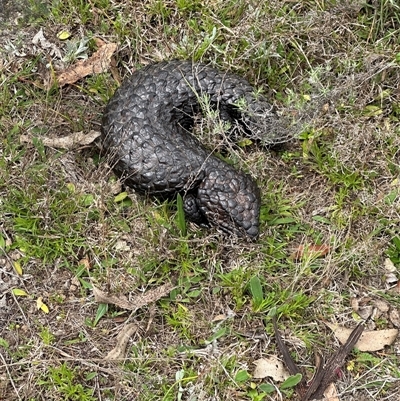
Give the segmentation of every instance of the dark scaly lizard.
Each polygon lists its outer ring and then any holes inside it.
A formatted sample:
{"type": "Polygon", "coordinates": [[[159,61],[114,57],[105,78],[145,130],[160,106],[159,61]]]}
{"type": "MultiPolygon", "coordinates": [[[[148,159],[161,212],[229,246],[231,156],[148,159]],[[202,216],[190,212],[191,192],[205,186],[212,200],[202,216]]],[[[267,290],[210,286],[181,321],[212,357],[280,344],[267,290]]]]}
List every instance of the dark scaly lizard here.
{"type": "Polygon", "coordinates": [[[193,125],[194,114],[200,111],[199,96],[206,94],[212,107],[219,110],[222,119],[242,125],[251,137],[269,144],[280,142],[281,138],[273,133],[271,127],[277,118],[270,104],[260,97],[256,99],[251,85],[244,79],[234,74],[221,72],[207,65],[178,60],[153,64],[135,72],[117,90],[106,107],[102,123],[102,137],[103,147],[110,156],[114,171],[126,185],[141,193],[163,198],[172,198],[178,193],[182,194],[187,218],[201,225],[214,225],[228,233],[256,238],[259,232],[260,192],[254,180],[213,155],[190,131],[193,125]],[[245,100],[246,113],[237,108],[237,102],[245,100]]]}

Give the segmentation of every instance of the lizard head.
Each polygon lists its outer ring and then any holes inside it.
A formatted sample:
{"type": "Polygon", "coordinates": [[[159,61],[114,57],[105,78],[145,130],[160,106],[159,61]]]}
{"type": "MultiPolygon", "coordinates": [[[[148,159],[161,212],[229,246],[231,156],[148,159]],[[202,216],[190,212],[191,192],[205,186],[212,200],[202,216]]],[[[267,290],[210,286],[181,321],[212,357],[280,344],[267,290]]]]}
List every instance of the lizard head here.
{"type": "Polygon", "coordinates": [[[259,234],[260,195],[260,191],[253,179],[248,175],[239,172],[228,165],[224,164],[223,168],[212,168],[207,171],[204,179],[200,184],[197,192],[196,201],[198,207],[209,223],[220,228],[225,232],[241,236],[246,235],[254,240],[259,234]]]}

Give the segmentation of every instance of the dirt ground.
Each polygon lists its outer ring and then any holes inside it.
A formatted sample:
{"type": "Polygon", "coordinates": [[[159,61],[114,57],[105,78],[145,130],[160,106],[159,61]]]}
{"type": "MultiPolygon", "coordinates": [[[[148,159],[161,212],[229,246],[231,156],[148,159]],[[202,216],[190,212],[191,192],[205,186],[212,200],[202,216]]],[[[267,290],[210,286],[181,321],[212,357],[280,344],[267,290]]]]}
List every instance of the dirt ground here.
{"type": "MultiPolygon", "coordinates": [[[[282,386],[283,379],[272,373],[259,376],[254,371],[258,360],[273,356],[283,362],[270,317],[276,312],[280,334],[304,376],[311,380],[322,354],[326,359],[340,347],[340,331],[366,321],[366,331],[373,331],[373,340],[352,351],[335,375],[330,400],[400,400],[399,280],[400,140],[400,8],[392,1],[350,2],[292,2],[153,0],[119,2],[106,0],[50,2],[0,1],[0,400],[301,400],[293,385],[282,386]],[[96,141],[65,148],[53,141],[77,132],[99,132],[104,105],[125,76],[149,63],[173,58],[201,60],[245,76],[255,87],[263,89],[282,117],[292,121],[293,140],[277,149],[266,149],[256,144],[233,147],[226,159],[256,178],[262,192],[261,233],[257,242],[245,242],[187,223],[188,235],[183,234],[176,205],[140,196],[119,184],[96,141]],[[54,77],[92,56],[104,43],[117,45],[103,72],[84,75],[70,84],[58,85],[54,77]],[[99,290],[107,298],[99,301],[99,290]]],[[[209,120],[198,131],[207,130],[209,120]]]]}

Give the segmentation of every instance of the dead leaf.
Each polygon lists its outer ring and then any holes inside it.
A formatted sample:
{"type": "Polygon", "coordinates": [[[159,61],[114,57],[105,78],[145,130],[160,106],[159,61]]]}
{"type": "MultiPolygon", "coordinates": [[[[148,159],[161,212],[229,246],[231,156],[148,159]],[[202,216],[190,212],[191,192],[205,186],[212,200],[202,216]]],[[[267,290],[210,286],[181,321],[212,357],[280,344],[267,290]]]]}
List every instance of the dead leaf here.
{"type": "Polygon", "coordinates": [[[40,29],[35,35],[32,40],[32,43],[38,46],[39,46],[43,49],[48,49],[51,56],[55,56],[60,59],[62,58],[61,52],[59,48],[54,44],[48,41],[45,37],[42,28],[40,28],[40,29]]]}
{"type": "MultiPolygon", "coordinates": [[[[394,342],[397,337],[398,333],[398,329],[383,329],[385,330],[368,331],[364,331],[359,339],[355,345],[355,347],[361,351],[375,351],[382,350],[385,346],[390,345],[394,342]]],[[[327,322],[324,322],[334,333],[340,342],[340,343],[344,344],[347,340],[350,335],[353,331],[353,329],[348,328],[327,322]]]]}
{"type": "Polygon", "coordinates": [[[384,301],[378,299],[373,301],[374,304],[379,311],[384,313],[389,311],[390,308],[388,303],[384,301]]]}
{"type": "Polygon", "coordinates": [[[297,249],[290,255],[290,259],[292,260],[296,260],[296,261],[304,259],[306,257],[310,257],[315,258],[322,257],[326,255],[330,252],[331,248],[329,245],[324,244],[320,245],[314,245],[299,245],[297,249]]]}
{"type": "Polygon", "coordinates": [[[25,290],[17,288],[14,288],[12,291],[12,293],[16,296],[28,296],[28,295],[25,290]]]}
{"type": "MultiPolygon", "coordinates": [[[[44,146],[63,149],[73,149],[77,147],[91,144],[93,141],[101,135],[98,131],[91,130],[87,133],[82,132],[78,132],[62,137],[49,138],[45,137],[39,137],[44,146]]],[[[33,137],[25,135],[20,135],[20,143],[33,143],[33,137]]]]}
{"type": "Polygon", "coordinates": [[[220,315],[216,315],[212,320],[212,322],[218,322],[226,320],[228,317],[224,314],[218,314],[220,315]]]}
{"type": "Polygon", "coordinates": [[[71,84],[88,75],[101,73],[105,71],[109,68],[111,62],[111,58],[117,47],[117,44],[113,43],[103,43],[96,52],[92,56],[85,60],[80,60],[72,66],[66,70],[57,75],[57,80],[60,86],[63,86],[67,84],[71,84]]]}
{"type": "Polygon", "coordinates": [[[127,345],[130,338],[138,329],[137,324],[132,323],[125,326],[117,336],[117,343],[115,347],[109,352],[105,358],[107,360],[113,360],[120,359],[124,357],[127,345]]]}
{"type": "Polygon", "coordinates": [[[390,287],[397,285],[400,281],[399,282],[397,275],[394,273],[388,272],[384,274],[385,283],[390,287]]]}
{"type": "Polygon", "coordinates": [[[114,304],[121,308],[122,309],[133,310],[137,310],[138,308],[132,303],[123,295],[110,295],[98,289],[93,285],[93,293],[95,297],[95,301],[99,303],[114,304]]]}
{"type": "Polygon", "coordinates": [[[263,378],[270,377],[277,382],[282,382],[289,377],[289,373],[284,367],[283,363],[275,356],[271,356],[267,358],[262,358],[255,361],[254,364],[256,365],[254,370],[253,377],[259,379],[263,378]]]}
{"type": "Polygon", "coordinates": [[[115,250],[124,251],[128,251],[132,248],[128,245],[127,241],[122,240],[118,240],[115,244],[114,247],[115,250]]]}
{"type": "Polygon", "coordinates": [[[71,292],[75,292],[74,291],[81,287],[81,283],[78,278],[79,277],[73,276],[71,280],[71,284],[69,288],[70,293],[71,292]]]}
{"type": "Polygon", "coordinates": [[[156,288],[148,291],[144,294],[132,298],[132,300],[128,300],[124,295],[110,295],[100,290],[93,285],[93,292],[95,297],[95,301],[99,303],[113,304],[123,309],[135,311],[139,309],[144,306],[156,301],[165,296],[173,289],[173,284],[168,283],[156,288]]]}
{"type": "Polygon", "coordinates": [[[386,258],[384,262],[384,275],[385,283],[390,287],[397,285],[395,284],[399,285],[399,279],[397,273],[397,269],[393,262],[388,258],[386,258]]]}
{"type": "Polygon", "coordinates": [[[115,323],[120,324],[126,322],[129,317],[125,316],[115,316],[117,317],[113,317],[112,320],[115,323]]]}
{"type": "Polygon", "coordinates": [[[400,328],[400,314],[398,310],[396,309],[392,309],[389,313],[389,318],[390,320],[394,326],[400,328]]]}
{"type": "Polygon", "coordinates": [[[384,262],[384,267],[387,272],[395,273],[397,270],[394,264],[391,260],[390,258],[386,258],[384,262]]]}
{"type": "Polygon", "coordinates": [[[21,264],[19,260],[17,260],[13,262],[14,268],[14,269],[19,276],[22,276],[23,274],[23,270],[21,264]]]}
{"type": "Polygon", "coordinates": [[[83,258],[79,261],[78,265],[81,266],[85,267],[85,268],[88,272],[91,268],[91,265],[89,260],[86,256],[85,258],[83,258]]]}
{"type": "Polygon", "coordinates": [[[48,307],[43,301],[42,297],[39,297],[36,302],[37,303],[37,307],[38,311],[40,308],[44,313],[48,314],[49,313],[49,309],[48,307]]]}
{"type": "Polygon", "coordinates": [[[334,383],[330,383],[324,393],[325,400],[334,401],[340,401],[339,397],[338,399],[338,394],[335,386],[334,383]]]}
{"type": "Polygon", "coordinates": [[[359,308],[359,301],[357,297],[352,297],[350,301],[351,306],[354,311],[357,312],[358,312],[359,308]]]}

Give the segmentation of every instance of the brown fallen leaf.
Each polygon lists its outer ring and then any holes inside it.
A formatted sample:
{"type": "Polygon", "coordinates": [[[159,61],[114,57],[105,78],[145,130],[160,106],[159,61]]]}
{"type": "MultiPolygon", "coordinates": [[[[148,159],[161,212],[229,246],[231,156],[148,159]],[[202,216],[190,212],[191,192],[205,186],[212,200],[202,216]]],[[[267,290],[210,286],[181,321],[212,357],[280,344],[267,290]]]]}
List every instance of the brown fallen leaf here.
{"type": "Polygon", "coordinates": [[[227,316],[224,314],[218,314],[220,315],[216,315],[212,320],[212,322],[218,322],[223,321],[227,319],[227,316]]]}
{"type": "Polygon", "coordinates": [[[273,355],[267,358],[262,358],[255,361],[254,360],[255,368],[253,373],[253,377],[259,379],[263,378],[270,377],[277,382],[282,382],[288,378],[289,374],[284,367],[283,363],[275,356],[273,355]]]}
{"type": "Polygon", "coordinates": [[[338,399],[338,395],[335,384],[334,386],[334,383],[330,383],[328,387],[326,389],[323,395],[324,395],[324,399],[328,401],[340,401],[339,397],[338,399]]]}
{"type": "Polygon", "coordinates": [[[95,297],[95,301],[99,303],[113,304],[123,309],[135,311],[139,309],[144,306],[156,301],[165,296],[174,288],[172,284],[168,283],[152,290],[147,291],[145,294],[139,295],[129,300],[123,295],[110,295],[100,290],[93,285],[93,292],[95,297]]]}
{"type": "Polygon", "coordinates": [[[88,75],[101,73],[105,71],[109,68],[111,61],[112,56],[116,49],[118,44],[112,43],[97,42],[101,44],[99,48],[92,56],[85,60],[80,60],[73,65],[69,68],[58,74],[57,79],[60,86],[63,86],[67,84],[71,84],[88,75]]]}
{"type": "Polygon", "coordinates": [[[314,244],[312,245],[299,245],[297,249],[290,255],[290,259],[296,261],[301,260],[305,257],[311,257],[315,258],[322,257],[326,255],[331,251],[331,247],[330,246],[325,244],[319,245],[314,244]]]}
{"type": "Polygon", "coordinates": [[[119,359],[124,358],[125,353],[128,342],[130,338],[138,329],[137,324],[132,323],[125,326],[117,336],[117,343],[113,349],[109,352],[105,358],[107,360],[115,360],[119,359]]]}
{"type": "MultiPolygon", "coordinates": [[[[395,329],[383,329],[385,330],[368,331],[364,331],[355,345],[355,347],[361,351],[375,351],[382,350],[385,346],[390,345],[394,342],[398,335],[399,330],[395,329]]],[[[345,327],[334,324],[324,321],[325,324],[333,331],[335,335],[342,344],[346,342],[353,330],[345,327]]]]}
{"type": "Polygon", "coordinates": [[[89,260],[86,256],[85,258],[83,258],[79,261],[78,265],[81,266],[86,267],[84,268],[88,271],[90,271],[91,267],[91,265],[89,260]]]}
{"type": "MultiPolygon", "coordinates": [[[[45,146],[62,149],[73,149],[77,147],[91,144],[93,141],[101,135],[98,131],[91,130],[88,133],[78,132],[62,137],[51,138],[43,137],[39,137],[43,144],[45,146]]],[[[26,135],[20,135],[20,143],[33,143],[34,139],[33,137],[26,135]]]]}

